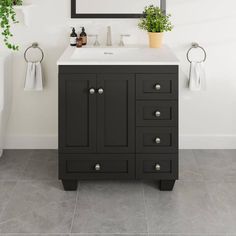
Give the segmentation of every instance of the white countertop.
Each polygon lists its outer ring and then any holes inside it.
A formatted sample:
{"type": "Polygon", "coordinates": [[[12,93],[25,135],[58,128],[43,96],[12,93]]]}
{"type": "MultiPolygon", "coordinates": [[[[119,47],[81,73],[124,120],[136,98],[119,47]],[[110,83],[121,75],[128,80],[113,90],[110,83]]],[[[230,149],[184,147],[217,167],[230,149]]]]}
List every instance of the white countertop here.
{"type": "Polygon", "coordinates": [[[68,47],[64,52],[57,62],[57,65],[179,65],[179,61],[173,52],[169,47],[165,45],[159,49],[154,49],[144,45],[132,45],[134,46],[118,47],[91,47],[87,46],[80,48],[72,47],[68,47]]]}

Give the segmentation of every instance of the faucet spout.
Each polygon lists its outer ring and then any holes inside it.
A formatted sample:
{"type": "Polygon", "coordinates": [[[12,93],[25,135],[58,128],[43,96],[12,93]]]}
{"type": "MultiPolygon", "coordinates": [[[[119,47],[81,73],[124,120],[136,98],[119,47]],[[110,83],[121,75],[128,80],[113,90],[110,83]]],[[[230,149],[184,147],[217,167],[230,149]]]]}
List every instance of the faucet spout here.
{"type": "Polygon", "coordinates": [[[111,26],[108,26],[107,29],[107,41],[106,46],[112,46],[112,39],[111,30],[111,26]]]}

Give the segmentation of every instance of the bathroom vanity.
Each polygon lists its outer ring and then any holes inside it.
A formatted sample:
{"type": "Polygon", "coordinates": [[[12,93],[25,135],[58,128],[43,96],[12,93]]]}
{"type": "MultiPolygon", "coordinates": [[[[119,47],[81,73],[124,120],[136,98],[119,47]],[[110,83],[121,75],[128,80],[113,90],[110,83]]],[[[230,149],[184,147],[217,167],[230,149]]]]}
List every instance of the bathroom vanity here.
{"type": "Polygon", "coordinates": [[[147,179],[159,181],[160,190],[172,190],[175,182],[178,178],[178,61],[169,48],[153,49],[139,46],[128,48],[68,48],[58,61],[59,71],[59,177],[62,181],[65,190],[76,190],[78,180],[119,179],[147,179]]]}

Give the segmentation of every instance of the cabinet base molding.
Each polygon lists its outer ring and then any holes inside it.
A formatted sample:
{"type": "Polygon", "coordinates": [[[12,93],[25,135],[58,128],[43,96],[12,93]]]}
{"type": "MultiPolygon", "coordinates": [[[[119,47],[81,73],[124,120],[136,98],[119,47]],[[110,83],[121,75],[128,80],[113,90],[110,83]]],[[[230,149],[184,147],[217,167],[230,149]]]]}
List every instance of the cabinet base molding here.
{"type": "Polygon", "coordinates": [[[160,190],[163,191],[172,191],[174,187],[175,183],[176,180],[160,180],[159,187],[160,190]]]}
{"type": "MultiPolygon", "coordinates": [[[[161,191],[172,191],[174,187],[175,183],[176,180],[160,180],[159,185],[160,192],[161,191]]],[[[78,180],[61,180],[65,191],[76,191],[77,189],[78,184],[78,180]]]]}
{"type": "Polygon", "coordinates": [[[77,190],[78,182],[77,180],[62,180],[62,183],[65,191],[75,191],[77,190]]]}

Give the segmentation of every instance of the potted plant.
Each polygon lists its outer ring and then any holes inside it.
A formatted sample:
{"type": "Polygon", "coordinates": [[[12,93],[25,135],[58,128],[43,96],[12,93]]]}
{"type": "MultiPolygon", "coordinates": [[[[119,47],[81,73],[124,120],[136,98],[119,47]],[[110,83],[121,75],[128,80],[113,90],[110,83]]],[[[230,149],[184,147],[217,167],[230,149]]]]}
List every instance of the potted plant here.
{"type": "Polygon", "coordinates": [[[138,23],[139,28],[147,31],[149,36],[149,44],[150,48],[159,48],[162,46],[163,36],[164,32],[170,31],[174,28],[170,21],[170,14],[166,15],[159,7],[152,5],[148,6],[146,6],[144,10],[144,17],[141,18],[139,24],[138,23]]]}
{"type": "Polygon", "coordinates": [[[10,29],[12,24],[18,23],[18,21],[16,19],[16,14],[14,8],[15,5],[22,5],[23,0],[0,0],[0,27],[1,33],[3,37],[3,41],[7,47],[8,48],[13,50],[17,50],[20,48],[16,45],[11,43],[9,40],[13,35],[10,29]]]}

